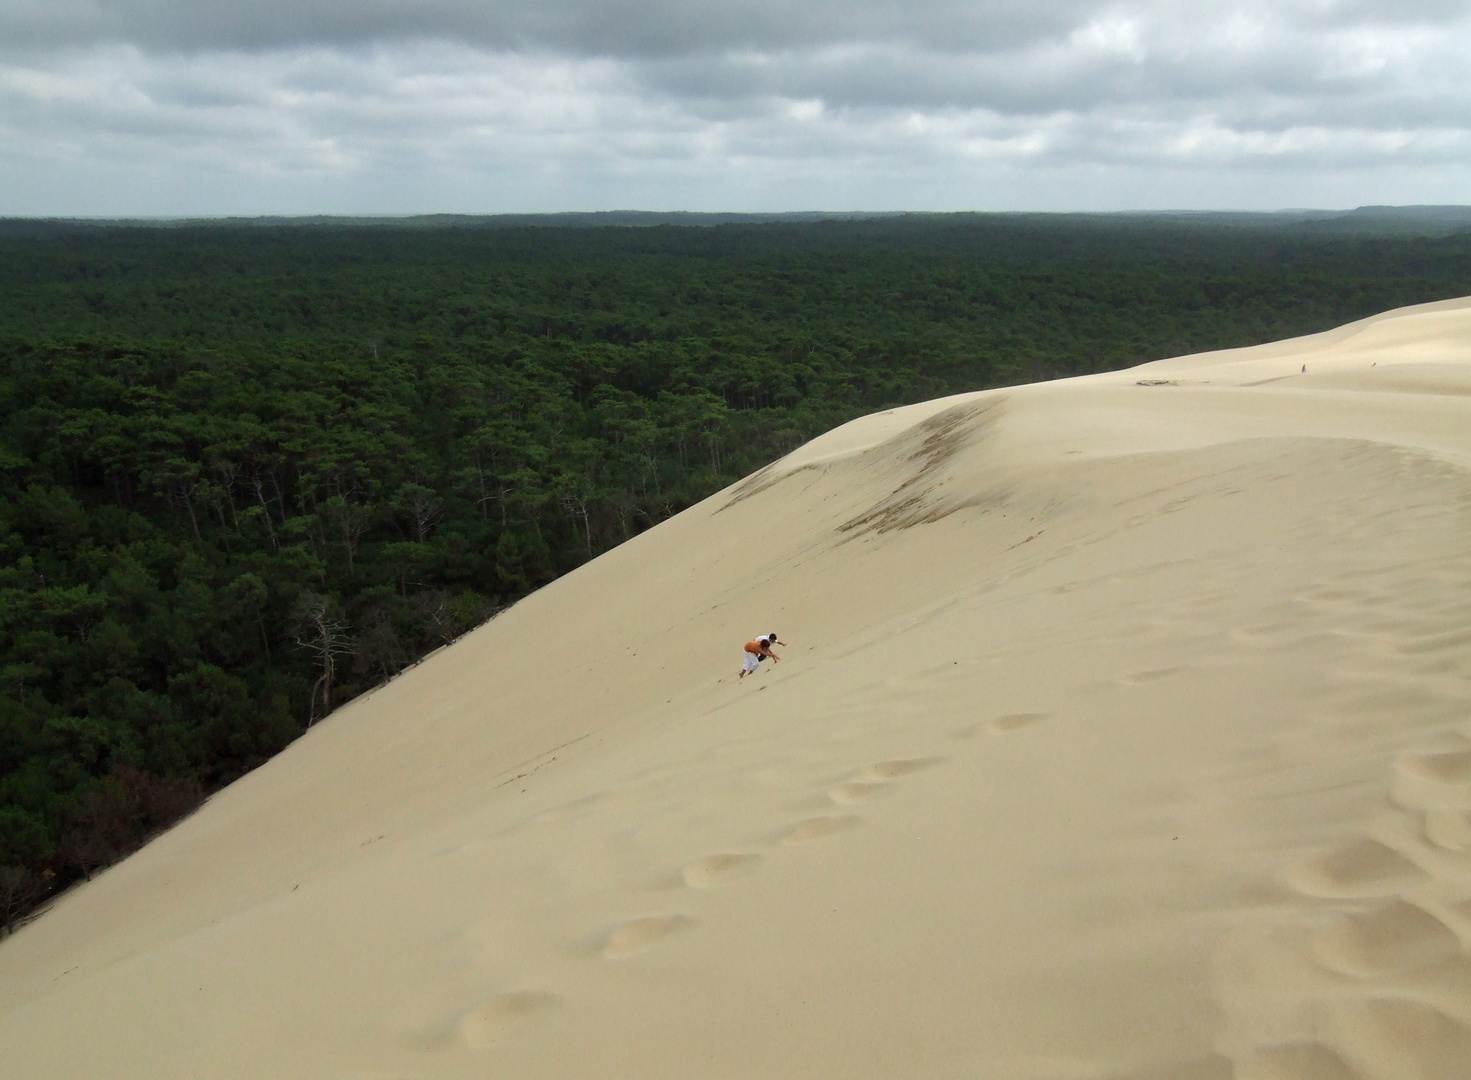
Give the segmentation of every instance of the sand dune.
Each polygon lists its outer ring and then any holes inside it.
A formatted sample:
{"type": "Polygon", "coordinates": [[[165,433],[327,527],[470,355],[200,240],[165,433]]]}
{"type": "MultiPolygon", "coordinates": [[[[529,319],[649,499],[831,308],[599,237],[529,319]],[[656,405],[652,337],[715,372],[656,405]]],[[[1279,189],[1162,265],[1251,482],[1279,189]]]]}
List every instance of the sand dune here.
{"type": "Polygon", "coordinates": [[[172,831],[0,945],[0,1043],[7,1078],[520,1078],[795,1077],[1086,1080],[1466,1080],[1471,1066],[1471,299],[1407,309],[1303,340],[1161,362],[1125,372],[950,398],[855,421],[537,593],[450,649],[340,712],[172,831]],[[790,643],[780,664],[738,682],[741,642],[768,628],[790,643]]]}

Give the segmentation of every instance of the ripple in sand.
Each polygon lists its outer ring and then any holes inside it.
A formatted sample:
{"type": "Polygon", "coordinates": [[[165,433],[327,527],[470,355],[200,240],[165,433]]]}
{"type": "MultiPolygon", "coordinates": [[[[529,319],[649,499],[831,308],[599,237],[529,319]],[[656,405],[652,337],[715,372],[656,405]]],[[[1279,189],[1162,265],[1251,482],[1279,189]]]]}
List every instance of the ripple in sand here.
{"type": "Polygon", "coordinates": [[[1204,1057],[1169,1063],[1126,1074],[1117,1080],[1233,1080],[1233,1066],[1229,1060],[1217,1054],[1211,1054],[1204,1057]]]}
{"type": "Polygon", "coordinates": [[[1295,632],[1302,626],[1303,621],[1298,619],[1287,621],[1279,621],[1238,628],[1232,631],[1232,636],[1249,640],[1263,638],[1274,638],[1295,632]]]}
{"type": "Polygon", "coordinates": [[[607,797],[604,793],[591,795],[551,808],[537,816],[534,820],[538,822],[557,822],[569,820],[579,817],[594,808],[607,797]]]}
{"type": "Polygon", "coordinates": [[[1298,1042],[1259,1048],[1237,1062],[1233,1080],[1360,1080],[1359,1074],[1353,1071],[1334,1050],[1316,1042],[1298,1042]]]}
{"type": "Polygon", "coordinates": [[[1466,1080],[1471,1054],[1471,1030],[1432,1006],[1412,1000],[1383,998],[1345,1004],[1335,1010],[1330,1021],[1335,1043],[1342,1046],[1349,1057],[1364,1066],[1370,1076],[1413,1078],[1417,1080],[1466,1080]]]}
{"type": "Polygon", "coordinates": [[[1399,646],[1398,651],[1403,654],[1411,655],[1464,650],[1471,646],[1471,630],[1462,630],[1424,636],[1417,640],[1405,643],[1399,646]]]}

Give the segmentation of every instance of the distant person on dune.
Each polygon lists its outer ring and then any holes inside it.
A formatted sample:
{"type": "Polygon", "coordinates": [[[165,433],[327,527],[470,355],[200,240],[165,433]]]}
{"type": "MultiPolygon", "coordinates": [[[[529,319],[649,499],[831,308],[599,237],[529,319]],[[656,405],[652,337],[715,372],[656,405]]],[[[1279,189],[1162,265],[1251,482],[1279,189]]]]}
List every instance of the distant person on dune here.
{"type": "Polygon", "coordinates": [[[770,658],[775,662],[779,662],[779,658],[771,650],[772,644],[785,644],[778,641],[776,633],[773,632],[766,636],[757,638],[747,642],[744,647],[744,663],[739,678],[756,671],[762,659],[770,658]]]}

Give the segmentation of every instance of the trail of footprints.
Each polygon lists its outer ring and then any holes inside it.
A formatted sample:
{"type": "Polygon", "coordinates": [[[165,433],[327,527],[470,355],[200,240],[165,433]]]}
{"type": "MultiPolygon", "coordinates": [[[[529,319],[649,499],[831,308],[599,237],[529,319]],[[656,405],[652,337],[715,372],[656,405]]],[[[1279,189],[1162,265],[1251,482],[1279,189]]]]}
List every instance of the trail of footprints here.
{"type": "Polygon", "coordinates": [[[1218,1055],[1131,1075],[1128,1080],[1463,1080],[1471,1078],[1471,818],[1471,738],[1448,748],[1403,753],[1395,760],[1392,800],[1403,811],[1402,830],[1358,839],[1284,870],[1285,882],[1307,901],[1322,902],[1332,915],[1311,933],[1308,952],[1323,975],[1317,999],[1306,1002],[1315,1029],[1312,1039],[1255,1047],[1233,1059],[1218,1055]]]}
{"type": "MultiPolygon", "coordinates": [[[[1316,974],[1299,993],[1309,1031],[1300,1038],[1172,1063],[1119,1076],[1115,1080],[1471,1080],[1471,733],[1469,725],[1443,745],[1398,754],[1393,763],[1391,798],[1399,812],[1393,825],[1283,869],[1283,879],[1308,909],[1327,915],[1301,943],[1316,974]]],[[[1405,661],[1419,677],[1464,676],[1471,631],[1461,626],[1461,602],[1471,577],[1459,561],[1421,569],[1434,583],[1428,599],[1407,603],[1399,599],[1426,583],[1403,577],[1404,567],[1372,568],[1341,576],[1355,587],[1311,589],[1277,606],[1277,620],[1232,631],[1236,639],[1287,642],[1310,633],[1337,633],[1346,625],[1405,661]],[[1452,629],[1406,634],[1436,620],[1452,629]],[[1313,618],[1325,610],[1334,616],[1328,621],[1313,618]]],[[[1139,673],[1120,682],[1139,682],[1156,673],[1139,673]]]]}
{"type": "MultiPolygon", "coordinates": [[[[1440,746],[1400,753],[1393,765],[1392,799],[1401,813],[1394,828],[1353,841],[1288,869],[1283,878],[1301,895],[1337,909],[1327,923],[1312,934],[1311,955],[1334,987],[1312,1004],[1318,1019],[1318,1039],[1259,1049],[1236,1063],[1233,1080],[1471,1080],[1471,783],[1471,739],[1465,727],[1440,746]]],[[[1396,655],[1419,660],[1422,676],[1459,671],[1471,631],[1459,630],[1401,639],[1401,622],[1386,622],[1396,655]]],[[[1341,599],[1325,591],[1310,599],[1341,599]]],[[[1368,602],[1357,593],[1342,598],[1368,602]]]]}
{"type": "MultiPolygon", "coordinates": [[[[855,779],[838,784],[828,791],[828,799],[837,806],[848,806],[869,801],[884,792],[894,781],[942,763],[941,757],[884,761],[867,767],[855,779]]],[[[694,922],[683,915],[655,915],[622,923],[608,930],[601,954],[604,958],[615,959],[636,954],[674,933],[692,926],[694,922]]],[[[687,887],[699,889],[715,888],[757,871],[763,859],[762,855],[752,852],[719,852],[696,859],[682,868],[680,878],[687,887]]],[[[820,814],[795,822],[781,831],[778,841],[783,846],[804,845],[852,828],[861,823],[859,815],[848,813],[820,814]]]]}
{"type": "MultiPolygon", "coordinates": [[[[1401,833],[1358,839],[1284,870],[1286,883],[1306,900],[1332,906],[1334,915],[1311,934],[1310,953],[1333,987],[1312,1004],[1316,1021],[1312,1038],[1257,1046],[1233,1055],[1212,1054],[1135,1073],[1119,1080],[1471,1080],[1471,871],[1471,738],[1447,748],[1405,753],[1396,760],[1393,797],[1415,826],[1401,833]]],[[[895,782],[944,762],[941,757],[881,761],[827,790],[836,811],[792,823],[776,839],[781,846],[804,845],[861,824],[860,816],[839,811],[881,798],[895,782]]],[[[459,1032],[463,1046],[491,1047],[507,1030],[562,1006],[558,994],[524,990],[492,997],[461,1017],[459,1032]]],[[[608,962],[632,957],[694,927],[694,920],[682,914],[655,914],[619,923],[604,932],[595,953],[608,962]]],[[[709,854],[683,866],[679,879],[691,889],[717,888],[759,871],[765,856],[750,850],[709,854]]],[[[982,731],[999,736],[1045,720],[1049,713],[1006,713],[955,735],[967,739],[982,731]]]]}
{"type": "MultiPolygon", "coordinates": [[[[550,1012],[562,1005],[559,995],[540,991],[504,993],[483,1001],[460,1018],[458,1032],[461,1043],[474,1050],[493,1046],[503,1034],[525,1021],[550,1012]]],[[[600,934],[593,952],[603,960],[618,961],[635,956],[673,936],[693,928],[696,921],[681,913],[664,913],[645,916],[615,924],[600,934]]],[[[885,760],[868,766],[851,779],[829,788],[827,798],[838,808],[869,802],[890,789],[894,782],[943,763],[942,757],[885,760]]],[[[679,876],[684,886],[694,889],[713,889],[759,871],[764,856],[749,850],[709,854],[684,865],[679,876]]],[[[806,845],[859,825],[863,819],[852,813],[821,814],[789,824],[775,840],[782,847],[806,845]]]]}
{"type": "MultiPolygon", "coordinates": [[[[1393,797],[1414,828],[1358,839],[1286,869],[1283,878],[1306,901],[1330,906],[1333,916],[1312,933],[1309,952],[1331,986],[1311,1006],[1316,1019],[1312,1038],[1257,1046],[1231,1056],[1213,1054],[1126,1075],[1118,1080],[1471,1080],[1471,859],[1471,737],[1444,748],[1404,753],[1396,760],[1393,797]]],[[[775,840],[781,848],[812,843],[862,824],[859,815],[844,811],[882,798],[896,782],[944,762],[941,757],[880,761],[826,791],[835,811],[792,823],[775,840]]],[[[491,998],[463,1016],[458,1028],[462,1043],[471,1049],[492,1046],[510,1028],[561,1007],[557,994],[524,990],[491,998]]],[[[696,926],[687,915],[665,912],[616,924],[603,933],[595,953],[607,962],[628,959],[696,926]]],[[[765,856],[752,850],[711,853],[683,866],[681,884],[692,889],[718,888],[759,871],[765,856]]],[[[1050,718],[1046,712],[1009,713],[956,733],[956,738],[1008,734],[1050,718]]]]}

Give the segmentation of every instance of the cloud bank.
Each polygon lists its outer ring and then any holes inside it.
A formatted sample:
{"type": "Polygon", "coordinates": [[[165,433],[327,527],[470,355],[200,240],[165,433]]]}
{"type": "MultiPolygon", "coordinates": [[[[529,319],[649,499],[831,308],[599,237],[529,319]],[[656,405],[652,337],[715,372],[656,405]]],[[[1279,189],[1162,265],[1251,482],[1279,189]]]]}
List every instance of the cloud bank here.
{"type": "Polygon", "coordinates": [[[247,5],[210,0],[3,0],[0,32],[0,214],[348,213],[589,209],[1078,209],[1345,206],[1369,202],[1471,202],[1471,3],[1290,2],[1222,4],[916,0],[908,5],[822,0],[802,7],[760,0],[714,5],[655,0],[538,3],[374,0],[247,5]]]}

